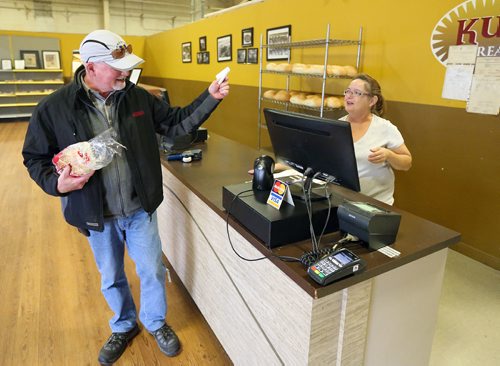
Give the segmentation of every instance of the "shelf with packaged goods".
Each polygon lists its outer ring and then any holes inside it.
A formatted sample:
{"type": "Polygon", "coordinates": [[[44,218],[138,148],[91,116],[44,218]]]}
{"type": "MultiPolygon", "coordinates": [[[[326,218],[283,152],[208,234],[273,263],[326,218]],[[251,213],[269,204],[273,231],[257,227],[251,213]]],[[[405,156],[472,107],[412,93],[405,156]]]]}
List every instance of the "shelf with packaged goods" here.
{"type": "Polygon", "coordinates": [[[29,117],[35,107],[42,98],[52,93],[64,84],[63,77],[63,70],[59,69],[14,69],[12,70],[0,70],[0,118],[29,117]]]}
{"type": "Polygon", "coordinates": [[[268,44],[264,44],[262,33],[260,39],[260,48],[258,104],[258,147],[261,148],[261,129],[266,127],[262,122],[262,103],[273,103],[279,105],[284,106],[287,111],[289,107],[317,112],[322,119],[325,111],[332,111],[342,109],[340,108],[330,108],[326,106],[325,99],[330,98],[343,98],[343,95],[335,95],[339,92],[330,95],[326,95],[325,91],[327,80],[340,80],[345,79],[350,80],[359,71],[360,65],[362,38],[362,27],[359,28],[358,40],[354,40],[334,39],[330,38],[330,26],[328,23],[325,38],[300,41],[268,44]],[[264,92],[263,87],[263,75],[270,74],[286,77],[286,84],[285,88],[277,91],[290,92],[290,82],[291,78],[312,78],[321,79],[321,92],[302,92],[296,89],[295,92],[304,93],[311,96],[315,95],[317,107],[294,103],[287,101],[270,99],[263,96],[264,92]],[[297,66],[301,64],[290,64],[292,57],[292,50],[299,48],[317,48],[324,47],[324,59],[321,64],[313,65],[303,65],[305,69],[314,66],[314,73],[309,73],[304,70],[300,70],[300,72],[294,72],[292,66],[297,66]],[[356,71],[339,74],[335,68],[342,67],[339,65],[334,65],[328,62],[330,48],[340,46],[355,46],[357,49],[353,56],[355,56],[355,67],[348,66],[356,71]],[[264,69],[263,65],[264,49],[271,48],[276,49],[289,49],[288,60],[284,61],[286,66],[286,70],[270,70],[266,68],[275,61],[269,59],[264,69]]]}

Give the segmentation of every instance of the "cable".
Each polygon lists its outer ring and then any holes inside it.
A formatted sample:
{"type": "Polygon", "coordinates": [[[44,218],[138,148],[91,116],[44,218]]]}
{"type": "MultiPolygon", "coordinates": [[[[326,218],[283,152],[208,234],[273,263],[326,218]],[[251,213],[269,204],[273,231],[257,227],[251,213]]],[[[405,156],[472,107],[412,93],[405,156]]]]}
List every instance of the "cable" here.
{"type": "Polygon", "coordinates": [[[231,239],[229,228],[229,216],[231,213],[233,205],[237,198],[246,193],[253,192],[252,189],[245,190],[240,192],[234,196],[227,210],[226,219],[226,233],[232,250],[239,258],[245,261],[252,262],[268,259],[272,257],[279,259],[286,262],[299,262],[308,267],[318,261],[322,258],[334,252],[338,245],[357,240],[357,238],[349,234],[348,234],[338,241],[332,244],[332,246],[320,249],[319,247],[321,239],[325,231],[329,221],[331,210],[331,201],[325,183],[325,197],[328,201],[329,206],[326,220],[321,232],[318,240],[314,231],[314,227],[312,221],[312,206],[310,185],[312,181],[318,174],[318,172],[311,177],[302,176],[302,188],[304,196],[304,200],[308,216],[312,245],[312,251],[306,252],[299,258],[288,256],[280,256],[273,253],[256,258],[247,258],[241,255],[236,249],[231,239]],[[309,179],[308,183],[303,182],[309,179]]]}
{"type": "Polygon", "coordinates": [[[324,248],[317,250],[306,252],[300,257],[300,262],[307,268],[317,262],[324,257],[328,256],[329,255],[334,252],[334,248],[332,247],[328,247],[330,248],[324,248]]]}
{"type": "Polygon", "coordinates": [[[254,190],[250,189],[249,190],[245,190],[240,192],[234,196],[227,211],[226,218],[226,230],[228,239],[231,247],[233,251],[239,258],[243,260],[252,262],[253,261],[258,261],[269,258],[267,257],[269,256],[265,256],[257,258],[246,258],[239,254],[236,250],[233,244],[230,236],[229,227],[229,216],[232,209],[234,203],[238,197],[245,193],[252,192],[253,195],[253,191],[254,190]]]}
{"type": "Polygon", "coordinates": [[[336,242],[332,243],[330,247],[327,247],[303,253],[299,260],[307,269],[309,267],[323,258],[333,253],[338,249],[344,248],[347,243],[354,243],[360,240],[356,237],[350,234],[346,234],[345,236],[336,242]]]}
{"type": "Polygon", "coordinates": [[[286,256],[280,256],[275,254],[271,252],[270,255],[266,255],[262,257],[254,258],[247,258],[241,255],[235,248],[233,244],[230,236],[229,225],[229,216],[231,212],[234,203],[238,197],[245,193],[252,192],[253,196],[253,189],[249,189],[240,192],[234,196],[231,202],[227,211],[226,218],[226,229],[228,240],[233,251],[239,258],[245,261],[252,262],[268,259],[272,257],[277,258],[281,260],[289,262],[294,261],[299,261],[299,259],[294,257],[286,256]]]}
{"type": "Polygon", "coordinates": [[[312,220],[312,199],[311,201],[312,188],[311,187],[314,179],[320,175],[319,171],[311,176],[313,169],[307,168],[304,173],[302,177],[302,189],[307,212],[308,216],[310,233],[312,244],[312,251],[318,251],[319,249],[321,239],[323,235],[327,228],[330,217],[332,207],[329,193],[327,189],[327,184],[324,185],[325,193],[325,198],[327,199],[329,207],[326,219],[322,230],[317,240],[312,220]]]}
{"type": "Polygon", "coordinates": [[[317,244],[318,248],[319,248],[321,241],[323,235],[326,230],[327,227],[329,222],[331,211],[332,206],[331,202],[330,195],[327,189],[327,184],[324,185],[325,196],[328,202],[328,210],[327,215],[323,228],[321,232],[318,241],[317,239],[317,244]]]}

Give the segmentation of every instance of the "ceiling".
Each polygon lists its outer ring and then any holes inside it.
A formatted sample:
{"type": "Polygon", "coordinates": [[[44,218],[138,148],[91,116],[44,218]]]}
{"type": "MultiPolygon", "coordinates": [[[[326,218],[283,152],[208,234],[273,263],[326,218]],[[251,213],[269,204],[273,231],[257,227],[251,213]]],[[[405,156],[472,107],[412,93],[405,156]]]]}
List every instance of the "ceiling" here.
{"type": "Polygon", "coordinates": [[[160,22],[168,27],[164,29],[174,28],[194,21],[203,18],[211,13],[223,10],[252,0],[77,0],[0,0],[0,13],[4,10],[15,10],[29,16],[36,17],[65,17],[69,20],[75,13],[93,16],[109,15],[109,17],[135,17],[148,22],[160,22]]]}

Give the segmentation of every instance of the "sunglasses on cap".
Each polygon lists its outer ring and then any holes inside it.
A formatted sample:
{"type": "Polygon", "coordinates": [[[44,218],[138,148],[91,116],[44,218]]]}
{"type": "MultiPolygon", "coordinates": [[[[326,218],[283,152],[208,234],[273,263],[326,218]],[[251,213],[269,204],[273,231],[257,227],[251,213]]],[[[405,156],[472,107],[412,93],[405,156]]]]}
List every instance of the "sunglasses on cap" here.
{"type": "MultiPolygon", "coordinates": [[[[127,45],[123,43],[122,44],[118,44],[116,48],[110,52],[113,59],[120,59],[124,57],[127,53],[131,54],[132,52],[132,46],[131,44],[127,45]]],[[[89,43],[97,43],[103,45],[106,49],[110,50],[110,47],[104,43],[100,41],[96,40],[87,40],[82,44],[89,43]]],[[[97,55],[95,56],[91,56],[85,61],[88,62],[93,57],[99,57],[103,55],[97,55]]]]}

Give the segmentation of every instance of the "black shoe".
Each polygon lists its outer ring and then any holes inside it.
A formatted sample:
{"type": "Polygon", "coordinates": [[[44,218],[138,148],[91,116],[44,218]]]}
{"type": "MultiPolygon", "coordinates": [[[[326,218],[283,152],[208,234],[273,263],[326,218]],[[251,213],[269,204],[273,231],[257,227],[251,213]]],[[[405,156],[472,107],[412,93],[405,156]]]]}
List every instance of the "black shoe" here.
{"type": "Polygon", "coordinates": [[[165,354],[170,357],[176,356],[180,351],[181,348],[179,339],[171,327],[165,323],[162,327],[155,331],[150,333],[154,336],[159,347],[161,351],[165,354]]]}
{"type": "Polygon", "coordinates": [[[136,323],[134,328],[127,332],[120,332],[112,333],[100,351],[99,355],[98,360],[101,365],[111,365],[118,360],[125,350],[127,346],[135,336],[139,333],[140,329],[136,323]]]}

